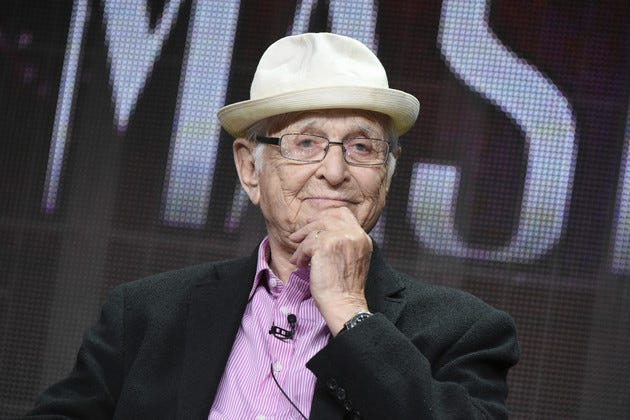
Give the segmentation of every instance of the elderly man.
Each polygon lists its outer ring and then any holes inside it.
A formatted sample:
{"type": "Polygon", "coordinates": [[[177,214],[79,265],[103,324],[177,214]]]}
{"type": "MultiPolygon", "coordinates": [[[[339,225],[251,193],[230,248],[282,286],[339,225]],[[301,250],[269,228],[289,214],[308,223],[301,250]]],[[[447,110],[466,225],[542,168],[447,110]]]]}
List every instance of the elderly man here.
{"type": "Polygon", "coordinates": [[[414,96],[389,88],[385,72],[375,55],[359,42],[343,36],[324,33],[286,37],[271,45],[261,59],[251,87],[251,99],[221,108],[218,116],[224,128],[236,138],[233,145],[234,159],[242,187],[264,216],[268,234],[251,257],[188,268],[127,284],[113,291],[96,326],[87,334],[71,375],[42,394],[32,415],[58,415],[74,418],[282,419],[289,418],[443,419],[506,418],[507,371],[519,358],[514,325],[509,316],[460,291],[429,285],[392,270],[379,256],[369,235],[382,210],[400,149],[397,138],[414,124],[420,106],[414,96]]]}

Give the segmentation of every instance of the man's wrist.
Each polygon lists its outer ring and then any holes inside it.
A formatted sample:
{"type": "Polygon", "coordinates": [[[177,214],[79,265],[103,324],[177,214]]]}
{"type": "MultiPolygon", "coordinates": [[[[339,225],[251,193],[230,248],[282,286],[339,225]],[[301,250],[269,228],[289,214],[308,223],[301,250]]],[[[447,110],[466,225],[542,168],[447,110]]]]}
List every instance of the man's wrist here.
{"type": "Polygon", "coordinates": [[[362,322],[373,316],[373,314],[367,310],[361,309],[357,309],[354,315],[347,321],[344,324],[340,331],[341,332],[346,331],[355,327],[362,322]]]}

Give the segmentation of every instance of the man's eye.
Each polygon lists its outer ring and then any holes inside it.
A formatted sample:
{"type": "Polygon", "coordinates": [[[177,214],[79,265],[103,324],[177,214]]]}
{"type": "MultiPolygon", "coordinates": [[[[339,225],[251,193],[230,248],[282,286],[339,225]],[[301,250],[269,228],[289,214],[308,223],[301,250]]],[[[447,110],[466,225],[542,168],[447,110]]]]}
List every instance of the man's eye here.
{"type": "Polygon", "coordinates": [[[310,137],[300,137],[296,139],[295,140],[295,146],[301,149],[311,149],[316,147],[320,145],[322,141],[318,141],[316,138],[310,137]]]}
{"type": "Polygon", "coordinates": [[[315,147],[316,143],[313,139],[309,138],[301,138],[303,139],[299,139],[296,143],[296,146],[300,148],[304,148],[305,149],[315,147]]]}
{"type": "Polygon", "coordinates": [[[347,148],[352,150],[355,152],[364,153],[368,153],[372,152],[373,147],[371,142],[367,140],[353,140],[347,147],[347,148]]]}

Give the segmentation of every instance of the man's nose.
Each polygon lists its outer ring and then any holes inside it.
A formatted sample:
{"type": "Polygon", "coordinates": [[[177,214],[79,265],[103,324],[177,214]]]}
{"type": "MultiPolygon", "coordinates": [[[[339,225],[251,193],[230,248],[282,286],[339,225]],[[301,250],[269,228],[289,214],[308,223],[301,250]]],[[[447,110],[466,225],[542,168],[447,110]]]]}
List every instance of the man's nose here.
{"type": "Polygon", "coordinates": [[[343,182],[347,175],[348,164],[345,162],[344,155],[345,151],[341,142],[330,142],[328,148],[327,154],[321,163],[318,172],[319,175],[324,177],[332,184],[337,184],[343,182]]]}

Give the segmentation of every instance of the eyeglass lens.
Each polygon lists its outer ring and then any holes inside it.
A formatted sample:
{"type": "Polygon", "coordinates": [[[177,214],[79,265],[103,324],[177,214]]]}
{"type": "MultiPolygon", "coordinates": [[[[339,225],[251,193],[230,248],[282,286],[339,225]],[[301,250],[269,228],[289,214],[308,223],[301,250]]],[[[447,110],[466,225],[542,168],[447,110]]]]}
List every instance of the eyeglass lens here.
{"type": "MultiPolygon", "coordinates": [[[[331,142],[326,138],[319,136],[307,134],[284,134],[281,138],[281,153],[284,157],[295,160],[309,162],[315,162],[323,160],[327,153],[330,143],[337,144],[336,142],[331,142]]],[[[366,165],[381,164],[386,161],[389,148],[387,142],[380,139],[358,138],[343,139],[344,158],[349,163],[354,163],[366,165]]]]}

